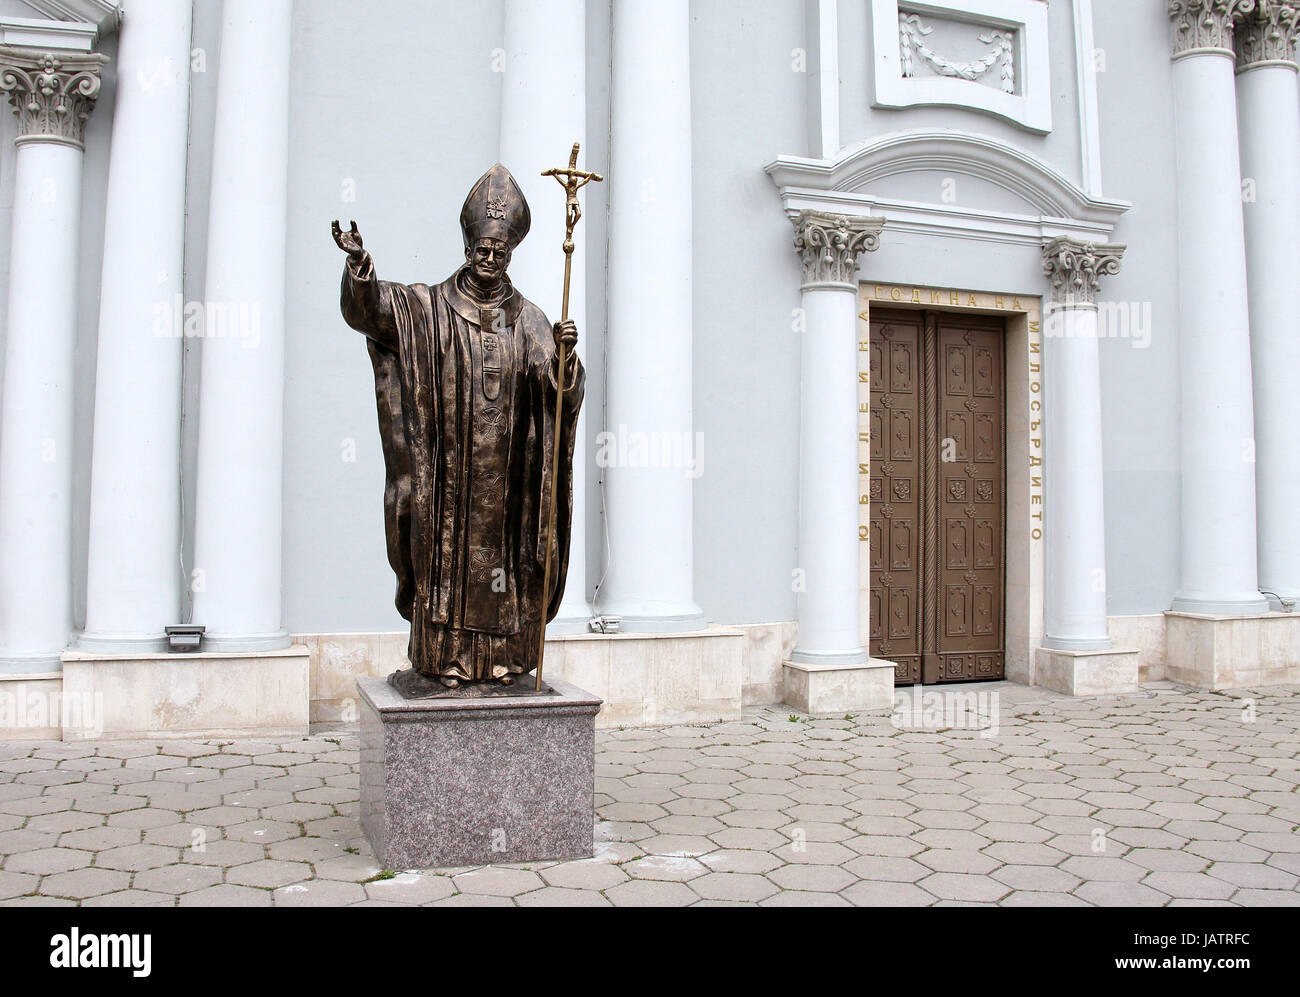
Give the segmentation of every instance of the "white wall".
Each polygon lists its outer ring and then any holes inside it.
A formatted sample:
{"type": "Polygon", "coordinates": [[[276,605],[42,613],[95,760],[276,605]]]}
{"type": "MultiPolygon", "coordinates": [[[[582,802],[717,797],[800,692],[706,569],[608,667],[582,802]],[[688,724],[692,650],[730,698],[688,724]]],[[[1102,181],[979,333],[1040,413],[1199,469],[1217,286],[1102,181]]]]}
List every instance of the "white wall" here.
{"type": "Polygon", "coordinates": [[[1131,200],[1133,207],[1123,218],[1115,237],[1128,245],[1121,274],[1104,281],[1103,296],[1113,301],[1150,302],[1153,328],[1147,349],[1135,348],[1132,340],[1111,339],[1101,343],[1109,613],[1114,616],[1166,611],[1178,586],[1180,477],[1176,218],[1171,65],[1169,59],[1169,21],[1164,4],[1135,4],[1125,0],[1095,0],[1096,43],[1105,58],[1105,71],[1098,73],[1103,178],[1107,194],[1131,200]]]}
{"type": "MultiPolygon", "coordinates": [[[[337,300],[342,257],[329,236],[329,221],[356,219],[384,278],[438,282],[460,264],[459,208],[470,183],[497,158],[501,75],[492,71],[493,51],[502,44],[503,4],[423,0],[298,0],[295,13],[292,64],[284,511],[284,622],[294,632],[400,630],[382,533],[383,472],[370,367],[362,337],[342,323],[337,300]],[[355,440],[356,462],[341,459],[347,439],[355,440]],[[355,203],[344,201],[346,182],[355,182],[355,203]]],[[[695,489],[696,599],[710,617],[729,624],[793,619],[800,343],[790,324],[801,275],[779,199],[761,166],[779,153],[808,154],[807,75],[792,69],[792,50],[808,46],[803,3],[766,0],[692,4],[695,429],[704,434],[704,472],[695,489]]],[[[1149,349],[1114,340],[1102,344],[1110,613],[1137,614],[1166,609],[1177,583],[1178,446],[1172,125],[1165,5],[1096,0],[1096,40],[1107,60],[1098,80],[1105,194],[1135,202],[1115,237],[1130,244],[1122,275],[1107,280],[1102,293],[1113,300],[1151,301],[1155,325],[1149,349]]],[[[868,0],[841,0],[841,127],[844,143],[900,128],[947,126],[1003,138],[1031,150],[1077,182],[1081,177],[1070,4],[1051,4],[1054,132],[1042,137],[976,112],[936,108],[884,110],[870,108],[868,0]]],[[[111,62],[87,138],[78,366],[78,454],[74,568],[78,619],[84,611],[84,572],[97,300],[114,69],[111,62]]],[[[219,59],[220,0],[196,0],[194,40],[206,67],[193,75],[186,295],[201,300],[215,83],[219,59]]],[[[1007,271],[991,258],[979,270],[956,271],[933,246],[885,232],[881,251],[864,261],[867,278],[1043,293],[1044,285],[1032,268],[1007,271]]],[[[588,242],[588,460],[602,425],[606,185],[590,185],[579,237],[588,242]]],[[[609,11],[601,0],[589,0],[586,57],[590,95],[584,165],[601,171],[608,162],[609,11]]],[[[195,424],[200,343],[187,342],[186,531],[192,535],[195,424]]],[[[599,471],[592,466],[588,477],[589,586],[599,581],[604,550],[599,471]]],[[[0,113],[0,231],[7,232],[13,196],[13,115],[0,113]]],[[[7,292],[8,238],[0,238],[0,317],[7,292]]],[[[890,193],[933,201],[936,191],[904,183],[890,193]]],[[[518,252],[558,252],[550,240],[534,234],[518,252]]],[[[550,309],[558,289],[521,288],[550,309]]],[[[32,16],[18,0],[0,0],[0,13],[32,16]]],[[[557,135],[557,163],[571,140],[557,135]]],[[[665,314],[664,334],[682,317],[665,314]]]]}
{"type": "MultiPolygon", "coordinates": [[[[791,573],[796,564],[798,433],[800,344],[791,311],[799,306],[800,267],[792,245],[793,231],[763,165],[779,153],[805,150],[807,74],[792,69],[793,49],[806,47],[804,16],[799,3],[748,2],[692,5],[692,61],[694,188],[694,366],[695,430],[703,434],[703,473],[694,486],[696,600],[705,613],[724,623],[747,623],[794,619],[795,605],[791,573]]],[[[663,315],[664,325],[670,329],[675,316],[663,315]]]]}

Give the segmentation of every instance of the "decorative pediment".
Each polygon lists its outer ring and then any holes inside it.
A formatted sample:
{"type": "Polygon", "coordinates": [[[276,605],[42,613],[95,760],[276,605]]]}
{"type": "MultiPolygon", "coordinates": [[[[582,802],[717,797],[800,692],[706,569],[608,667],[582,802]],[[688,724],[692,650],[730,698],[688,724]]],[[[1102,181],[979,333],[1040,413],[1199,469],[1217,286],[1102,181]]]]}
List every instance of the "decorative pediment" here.
{"type": "Polygon", "coordinates": [[[890,231],[911,231],[1033,244],[1061,235],[1071,235],[1090,242],[1106,242],[1120,215],[1131,206],[1127,202],[1090,195],[1053,167],[1022,148],[998,139],[954,130],[918,130],[885,134],[846,148],[831,160],[781,156],[765,168],[781,191],[787,214],[808,210],[886,217],[890,231]],[[933,200],[903,197],[906,190],[933,190],[933,200]],[[897,182],[927,175],[935,182],[897,182]],[[946,197],[945,180],[956,186],[952,197],[946,197]]]}
{"type": "Polygon", "coordinates": [[[115,31],[120,23],[122,3],[111,0],[22,0],[26,6],[52,20],[63,21],[84,22],[94,24],[101,34],[109,34],[115,31]]]}

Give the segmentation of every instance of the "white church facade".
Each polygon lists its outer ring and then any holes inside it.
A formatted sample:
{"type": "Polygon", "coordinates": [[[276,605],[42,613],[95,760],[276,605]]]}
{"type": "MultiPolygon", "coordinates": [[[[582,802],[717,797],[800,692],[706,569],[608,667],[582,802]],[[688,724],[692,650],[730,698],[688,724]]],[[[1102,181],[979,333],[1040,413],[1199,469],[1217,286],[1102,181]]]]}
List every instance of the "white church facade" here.
{"type": "Polygon", "coordinates": [[[356,719],[355,678],[402,668],[407,638],[384,548],[384,468],[366,347],[338,313],[342,260],[328,226],[355,219],[381,272],[391,280],[441,282],[462,262],[457,214],[469,186],[495,161],[508,166],[529,199],[534,224],[509,268],[514,285],[556,320],[562,282],[563,193],[541,170],[566,164],[572,142],[605,181],[584,187],[571,308],[588,379],[574,471],[574,523],[565,601],[547,636],[546,669],[602,697],[604,726],[723,720],[764,702],[820,714],[888,708],[901,686],[1005,679],[1079,696],[1128,693],[1161,678],[1211,690],[1300,683],[1300,347],[1293,290],[1300,211],[1299,3],[1288,0],[433,0],[0,0],[0,258],[0,738],[188,736],[305,731],[310,722],[356,719]],[[203,626],[199,650],[169,650],[168,626],[203,626]]]}

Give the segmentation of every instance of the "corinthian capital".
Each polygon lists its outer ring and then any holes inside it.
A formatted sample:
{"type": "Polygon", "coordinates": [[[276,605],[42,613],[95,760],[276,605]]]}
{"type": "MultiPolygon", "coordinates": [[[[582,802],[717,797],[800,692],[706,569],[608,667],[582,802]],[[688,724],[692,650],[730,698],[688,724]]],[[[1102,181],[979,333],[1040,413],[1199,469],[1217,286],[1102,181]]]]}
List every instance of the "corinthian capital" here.
{"type": "Polygon", "coordinates": [[[1233,55],[1233,19],[1254,11],[1258,0],[1169,0],[1168,11],[1172,21],[1172,54],[1174,58],[1198,52],[1213,51],[1233,55]]]}
{"type": "Polygon", "coordinates": [[[855,288],[858,258],[861,253],[875,251],[879,246],[879,236],[884,224],[884,218],[853,216],[806,210],[794,218],[794,248],[800,254],[803,266],[803,287],[832,283],[855,288]]]}
{"type": "Polygon", "coordinates": [[[1117,274],[1120,270],[1122,257],[1126,247],[1122,244],[1093,244],[1065,237],[1057,237],[1043,247],[1043,271],[1053,284],[1052,305],[1058,307],[1095,306],[1101,277],[1117,274]]]}
{"type": "Polygon", "coordinates": [[[44,141],[83,147],[85,125],[100,92],[101,67],[109,60],[99,53],[79,52],[59,53],[14,46],[0,46],[0,91],[6,92],[18,121],[17,143],[44,141]]]}
{"type": "Polygon", "coordinates": [[[1287,64],[1296,69],[1296,44],[1300,29],[1300,5],[1294,0],[1259,0],[1253,12],[1242,16],[1235,26],[1234,37],[1238,72],[1264,64],[1287,64]]]}

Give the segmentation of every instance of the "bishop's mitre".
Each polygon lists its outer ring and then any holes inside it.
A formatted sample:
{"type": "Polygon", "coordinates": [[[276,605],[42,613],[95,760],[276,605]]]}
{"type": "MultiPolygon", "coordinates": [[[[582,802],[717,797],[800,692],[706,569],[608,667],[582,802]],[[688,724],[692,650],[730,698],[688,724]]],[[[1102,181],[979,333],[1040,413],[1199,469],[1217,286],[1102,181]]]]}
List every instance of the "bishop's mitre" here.
{"type": "Polygon", "coordinates": [[[474,246],[479,239],[488,238],[503,241],[512,252],[528,233],[531,222],[530,210],[521,189],[507,168],[497,162],[474,184],[466,198],[459,218],[466,249],[474,246]]]}

